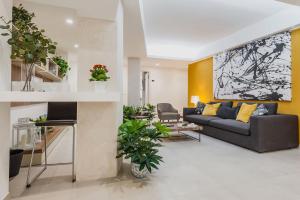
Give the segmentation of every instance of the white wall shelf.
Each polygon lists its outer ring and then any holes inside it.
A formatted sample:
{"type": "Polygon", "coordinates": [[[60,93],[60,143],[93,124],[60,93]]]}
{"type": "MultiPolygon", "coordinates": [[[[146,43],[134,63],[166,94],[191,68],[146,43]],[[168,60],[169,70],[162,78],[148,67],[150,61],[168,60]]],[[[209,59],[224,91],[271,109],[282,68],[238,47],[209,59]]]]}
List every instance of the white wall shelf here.
{"type": "Polygon", "coordinates": [[[43,92],[17,92],[11,91],[13,92],[6,91],[8,92],[2,91],[4,92],[0,92],[0,103],[7,102],[120,102],[121,97],[120,93],[116,92],[108,92],[104,93],[94,92],[43,92]]]}
{"type": "MultiPolygon", "coordinates": [[[[54,82],[58,82],[62,81],[62,77],[61,79],[58,75],[58,66],[50,59],[48,59],[46,65],[35,65],[35,73],[41,76],[54,82]],[[55,68],[55,74],[52,72],[51,71],[49,67],[51,66],[51,68],[55,68]]],[[[22,68],[21,67],[23,63],[22,60],[16,59],[14,60],[12,60],[12,65],[22,68]]]]}

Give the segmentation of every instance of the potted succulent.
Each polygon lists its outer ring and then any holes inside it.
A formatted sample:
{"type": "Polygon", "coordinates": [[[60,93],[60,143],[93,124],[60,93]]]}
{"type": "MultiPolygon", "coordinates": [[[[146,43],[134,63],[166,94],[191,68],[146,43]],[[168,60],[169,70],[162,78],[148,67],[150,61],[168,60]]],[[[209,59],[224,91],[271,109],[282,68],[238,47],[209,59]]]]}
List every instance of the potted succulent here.
{"type": "Polygon", "coordinates": [[[94,85],[94,89],[97,91],[101,92],[105,92],[106,88],[107,79],[108,80],[111,78],[108,75],[108,70],[106,66],[101,64],[95,64],[92,69],[90,69],[91,76],[90,80],[94,85]]]}
{"type": "Polygon", "coordinates": [[[158,155],[159,151],[159,147],[161,147],[161,136],[168,136],[169,130],[166,126],[159,123],[154,123],[151,125],[148,121],[144,120],[128,120],[120,126],[119,130],[118,139],[118,153],[117,158],[125,157],[125,159],[130,159],[131,163],[131,171],[133,175],[137,178],[142,178],[146,177],[148,173],[152,173],[153,169],[158,169],[158,165],[163,162],[162,157],[158,155]]]}

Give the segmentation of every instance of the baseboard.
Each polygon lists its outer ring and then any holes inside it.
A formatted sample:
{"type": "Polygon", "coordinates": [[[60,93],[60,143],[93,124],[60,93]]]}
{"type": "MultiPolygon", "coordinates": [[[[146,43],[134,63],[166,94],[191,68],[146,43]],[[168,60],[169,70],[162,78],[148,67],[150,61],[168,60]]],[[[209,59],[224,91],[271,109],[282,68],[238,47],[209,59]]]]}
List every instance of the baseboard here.
{"type": "Polygon", "coordinates": [[[9,192],[6,196],[5,195],[3,200],[10,200],[11,199],[10,194],[9,192]]]}

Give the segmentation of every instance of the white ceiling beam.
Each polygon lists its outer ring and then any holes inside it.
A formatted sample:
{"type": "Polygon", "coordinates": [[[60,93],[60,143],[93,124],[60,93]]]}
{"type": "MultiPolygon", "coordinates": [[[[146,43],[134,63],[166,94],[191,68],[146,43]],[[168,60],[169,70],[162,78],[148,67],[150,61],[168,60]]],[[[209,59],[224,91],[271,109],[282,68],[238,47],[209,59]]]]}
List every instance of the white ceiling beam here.
{"type": "Polygon", "coordinates": [[[212,56],[220,52],[240,46],[247,43],[267,36],[276,33],[286,30],[290,30],[300,25],[300,8],[294,7],[283,11],[277,14],[267,18],[253,25],[247,27],[229,36],[219,40],[204,47],[199,50],[199,53],[195,61],[204,59],[208,57],[212,56]]]}

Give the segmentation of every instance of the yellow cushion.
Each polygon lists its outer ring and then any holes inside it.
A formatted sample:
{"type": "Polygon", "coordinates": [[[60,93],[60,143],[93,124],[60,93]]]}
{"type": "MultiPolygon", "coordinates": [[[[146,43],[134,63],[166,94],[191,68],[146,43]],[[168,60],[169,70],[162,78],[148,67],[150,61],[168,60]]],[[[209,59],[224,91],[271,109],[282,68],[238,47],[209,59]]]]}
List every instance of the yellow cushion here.
{"type": "Polygon", "coordinates": [[[247,123],[249,122],[250,118],[255,110],[256,110],[257,106],[257,104],[253,104],[249,105],[250,104],[243,103],[240,109],[237,117],[236,120],[241,121],[247,123]]]}
{"type": "Polygon", "coordinates": [[[221,105],[221,103],[217,103],[215,104],[207,104],[204,109],[202,115],[206,115],[213,116],[217,115],[217,112],[219,108],[221,105]]]}

